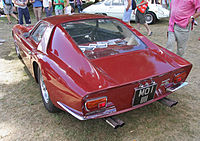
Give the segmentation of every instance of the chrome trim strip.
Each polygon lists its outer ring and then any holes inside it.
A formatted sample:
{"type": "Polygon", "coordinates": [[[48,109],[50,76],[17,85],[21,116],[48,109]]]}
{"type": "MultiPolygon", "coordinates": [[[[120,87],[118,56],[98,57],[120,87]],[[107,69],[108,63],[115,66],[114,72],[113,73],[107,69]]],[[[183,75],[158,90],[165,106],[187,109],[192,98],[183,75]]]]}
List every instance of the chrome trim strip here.
{"type": "Polygon", "coordinates": [[[181,85],[173,89],[171,87],[166,89],[167,91],[172,92],[173,92],[187,85],[189,83],[187,82],[183,82],[181,85]]]}
{"type": "MultiPolygon", "coordinates": [[[[64,104],[58,101],[57,100],[57,104],[60,106],[69,113],[75,117],[80,120],[83,120],[92,119],[104,116],[105,115],[112,114],[110,113],[116,112],[116,110],[115,106],[110,107],[103,112],[101,113],[97,113],[93,115],[86,116],[82,116],[78,114],[71,110],[73,108],[71,108],[64,104]]],[[[77,111],[77,112],[81,113],[78,111],[77,111]]],[[[74,110],[76,111],[75,108],[74,110]]]]}
{"type": "Polygon", "coordinates": [[[62,108],[75,117],[80,120],[86,120],[84,117],[77,114],[72,111],[68,108],[67,107],[66,105],[60,102],[57,102],[62,108]]]}

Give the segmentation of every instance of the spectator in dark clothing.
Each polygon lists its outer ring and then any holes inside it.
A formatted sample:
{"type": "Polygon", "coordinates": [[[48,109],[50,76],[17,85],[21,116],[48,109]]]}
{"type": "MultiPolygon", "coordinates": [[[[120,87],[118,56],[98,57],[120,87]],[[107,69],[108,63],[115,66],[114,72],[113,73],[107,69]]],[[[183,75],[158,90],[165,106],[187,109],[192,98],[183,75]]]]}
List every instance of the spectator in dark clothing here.
{"type": "Polygon", "coordinates": [[[151,2],[153,5],[155,1],[155,4],[159,4],[158,0],[151,0],[151,2]]]}
{"type": "Polygon", "coordinates": [[[78,13],[81,13],[82,11],[82,0],[76,0],[76,2],[78,9],[78,13]]]}
{"type": "Polygon", "coordinates": [[[14,4],[18,6],[18,12],[19,24],[23,25],[23,16],[24,16],[26,24],[26,25],[31,24],[31,21],[29,11],[27,6],[28,0],[14,0],[14,4]]]}

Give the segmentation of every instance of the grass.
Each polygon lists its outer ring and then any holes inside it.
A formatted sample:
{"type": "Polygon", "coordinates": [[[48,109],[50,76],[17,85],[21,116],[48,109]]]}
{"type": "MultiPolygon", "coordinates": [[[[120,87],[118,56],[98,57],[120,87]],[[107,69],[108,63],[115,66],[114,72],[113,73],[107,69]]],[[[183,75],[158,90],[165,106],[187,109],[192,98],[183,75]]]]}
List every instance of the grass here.
{"type": "MultiPolygon", "coordinates": [[[[169,108],[156,102],[152,104],[117,116],[125,122],[125,126],[116,130],[111,128],[110,126],[101,119],[82,121],[78,120],[66,112],[62,112],[55,114],[50,113],[45,110],[41,98],[38,85],[34,80],[24,65],[17,59],[11,34],[12,25],[6,25],[8,19],[4,18],[1,18],[0,27],[0,38],[4,38],[8,41],[1,46],[0,47],[0,104],[0,140],[50,140],[87,141],[149,141],[189,141],[187,140],[198,141],[200,138],[200,108],[200,96],[198,92],[200,82],[199,71],[200,64],[199,63],[200,59],[196,56],[200,53],[198,43],[195,39],[196,35],[200,35],[200,32],[197,28],[191,35],[187,57],[194,65],[193,69],[188,79],[190,85],[181,89],[168,97],[170,97],[179,101],[178,105],[172,108],[169,108]]],[[[166,42],[165,33],[167,29],[168,20],[166,19],[154,25],[150,25],[150,27],[154,32],[150,39],[163,46],[166,42]]],[[[33,14],[30,10],[32,21],[35,21],[33,14]]],[[[144,28],[140,31],[145,34],[146,32],[144,28]]]]}

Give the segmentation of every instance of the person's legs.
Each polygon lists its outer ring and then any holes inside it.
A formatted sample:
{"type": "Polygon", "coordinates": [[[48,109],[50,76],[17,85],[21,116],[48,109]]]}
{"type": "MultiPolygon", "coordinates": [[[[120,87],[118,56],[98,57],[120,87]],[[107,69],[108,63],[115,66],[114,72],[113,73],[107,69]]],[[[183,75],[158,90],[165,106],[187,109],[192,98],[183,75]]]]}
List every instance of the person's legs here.
{"type": "Polygon", "coordinates": [[[38,21],[41,19],[42,7],[34,7],[33,10],[34,10],[34,14],[36,18],[37,22],[38,21]]]}
{"type": "Polygon", "coordinates": [[[15,14],[13,13],[10,15],[13,17],[18,21],[19,20],[15,14]]]}
{"type": "Polygon", "coordinates": [[[127,9],[124,10],[123,19],[122,20],[130,25],[130,22],[132,11],[130,8],[127,12],[126,10],[127,9]]]}
{"type": "Polygon", "coordinates": [[[8,20],[8,24],[11,24],[12,23],[10,19],[10,15],[8,14],[6,14],[8,20]]]}
{"type": "Polygon", "coordinates": [[[8,22],[8,24],[11,24],[10,16],[9,13],[10,15],[10,10],[12,6],[6,5],[5,4],[3,9],[5,14],[6,14],[8,22]]]}
{"type": "Polygon", "coordinates": [[[187,47],[187,41],[188,41],[191,28],[190,24],[187,28],[182,28],[177,25],[174,26],[174,31],[177,41],[177,55],[181,56],[181,58],[184,54],[187,47]]]}
{"type": "Polygon", "coordinates": [[[81,13],[82,8],[81,5],[77,5],[78,9],[78,13],[81,13]]]}
{"type": "Polygon", "coordinates": [[[74,3],[70,3],[70,6],[73,8],[71,12],[74,13],[75,11],[75,7],[74,3]]]}
{"type": "Polygon", "coordinates": [[[42,7],[38,7],[38,14],[37,12],[38,16],[38,21],[41,20],[42,12],[42,7]]]}
{"type": "Polygon", "coordinates": [[[145,13],[142,13],[137,10],[136,15],[138,24],[137,25],[139,30],[140,28],[140,24],[145,25],[143,26],[147,29],[148,35],[149,36],[151,36],[152,33],[147,23],[146,22],[145,17],[145,13]]]}
{"type": "Polygon", "coordinates": [[[55,9],[55,15],[59,15],[59,10],[57,9],[55,9]]]}
{"type": "Polygon", "coordinates": [[[52,6],[50,9],[50,10],[46,7],[45,9],[46,17],[52,16],[53,8],[52,6]]]}
{"type": "Polygon", "coordinates": [[[58,11],[57,9],[58,15],[63,15],[63,9],[59,9],[58,11]]]}
{"type": "Polygon", "coordinates": [[[19,22],[18,18],[17,17],[13,12],[13,6],[11,6],[9,10],[9,14],[13,17],[19,22]]]}
{"type": "Polygon", "coordinates": [[[46,6],[45,9],[46,17],[48,17],[48,8],[46,6]]]}
{"type": "Polygon", "coordinates": [[[144,25],[147,30],[148,34],[148,36],[151,36],[152,34],[152,32],[149,27],[147,23],[142,24],[144,25]]]}
{"type": "Polygon", "coordinates": [[[169,31],[168,34],[168,39],[167,43],[166,48],[167,49],[170,51],[175,53],[175,45],[176,47],[175,43],[176,44],[175,40],[176,40],[174,32],[169,31]]]}
{"type": "Polygon", "coordinates": [[[23,25],[23,13],[22,8],[19,8],[18,6],[18,12],[19,24],[22,25],[23,25]]]}
{"type": "Polygon", "coordinates": [[[26,8],[22,10],[24,10],[24,15],[26,24],[31,24],[31,21],[29,11],[27,6],[26,8]]]}
{"type": "Polygon", "coordinates": [[[38,19],[37,8],[35,7],[33,7],[33,11],[37,21],[38,21],[38,19]]]}
{"type": "Polygon", "coordinates": [[[138,10],[137,9],[135,16],[135,21],[137,24],[137,29],[140,30],[140,23],[138,10]]]}
{"type": "Polygon", "coordinates": [[[63,15],[63,9],[60,9],[60,13],[59,11],[60,15],[63,15]]]}

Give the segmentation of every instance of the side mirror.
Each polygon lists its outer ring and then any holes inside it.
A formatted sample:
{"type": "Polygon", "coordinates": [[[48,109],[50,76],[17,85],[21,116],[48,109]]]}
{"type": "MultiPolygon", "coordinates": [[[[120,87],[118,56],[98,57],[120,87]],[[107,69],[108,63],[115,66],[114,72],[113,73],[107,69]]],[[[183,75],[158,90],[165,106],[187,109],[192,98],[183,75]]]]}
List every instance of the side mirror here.
{"type": "Polygon", "coordinates": [[[26,38],[28,38],[30,35],[30,33],[28,32],[26,32],[22,35],[26,38]]]}

